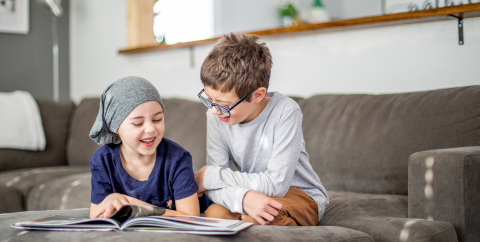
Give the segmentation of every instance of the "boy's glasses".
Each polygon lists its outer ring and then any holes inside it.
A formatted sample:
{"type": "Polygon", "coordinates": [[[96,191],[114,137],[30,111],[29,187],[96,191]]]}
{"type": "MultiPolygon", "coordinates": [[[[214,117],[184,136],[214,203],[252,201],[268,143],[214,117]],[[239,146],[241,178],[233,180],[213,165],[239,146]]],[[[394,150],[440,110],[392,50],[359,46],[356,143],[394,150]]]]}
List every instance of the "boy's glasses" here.
{"type": "Polygon", "coordinates": [[[201,95],[206,91],[203,88],[202,91],[197,95],[204,105],[208,107],[209,108],[213,108],[214,106],[217,110],[219,112],[223,115],[227,117],[230,117],[230,111],[239,104],[247,98],[252,92],[250,92],[248,93],[232,106],[229,108],[223,106],[218,104],[213,103],[207,98],[201,95]]]}

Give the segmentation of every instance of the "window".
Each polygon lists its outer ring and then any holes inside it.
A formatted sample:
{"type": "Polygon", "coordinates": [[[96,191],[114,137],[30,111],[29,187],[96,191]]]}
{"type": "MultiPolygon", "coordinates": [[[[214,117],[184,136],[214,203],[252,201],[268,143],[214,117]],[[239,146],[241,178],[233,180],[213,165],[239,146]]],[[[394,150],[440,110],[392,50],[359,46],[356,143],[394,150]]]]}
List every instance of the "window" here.
{"type": "Polygon", "coordinates": [[[158,43],[166,42],[168,44],[174,44],[180,42],[185,42],[211,38],[214,36],[214,0],[157,0],[153,8],[153,12],[155,13],[153,28],[157,44],[158,43]]]}

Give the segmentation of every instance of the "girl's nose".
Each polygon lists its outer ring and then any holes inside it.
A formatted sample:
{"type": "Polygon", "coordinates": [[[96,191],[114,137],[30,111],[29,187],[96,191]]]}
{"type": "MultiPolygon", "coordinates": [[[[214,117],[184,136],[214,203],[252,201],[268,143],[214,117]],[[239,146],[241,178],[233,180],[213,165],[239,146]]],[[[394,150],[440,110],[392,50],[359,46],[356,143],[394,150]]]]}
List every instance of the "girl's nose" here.
{"type": "Polygon", "coordinates": [[[149,123],[151,122],[147,123],[146,123],[144,132],[147,133],[154,133],[155,131],[156,130],[154,125],[152,124],[154,123],[149,123]]]}

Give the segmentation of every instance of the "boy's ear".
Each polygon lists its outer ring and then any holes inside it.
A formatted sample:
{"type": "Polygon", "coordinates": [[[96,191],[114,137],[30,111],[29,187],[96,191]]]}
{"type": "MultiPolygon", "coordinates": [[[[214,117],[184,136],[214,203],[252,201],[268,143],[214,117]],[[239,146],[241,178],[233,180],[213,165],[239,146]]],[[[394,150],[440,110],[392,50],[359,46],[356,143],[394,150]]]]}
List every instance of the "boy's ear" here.
{"type": "Polygon", "coordinates": [[[267,90],[265,87],[260,87],[251,94],[252,96],[252,102],[255,103],[260,103],[264,98],[266,94],[267,90]]]}

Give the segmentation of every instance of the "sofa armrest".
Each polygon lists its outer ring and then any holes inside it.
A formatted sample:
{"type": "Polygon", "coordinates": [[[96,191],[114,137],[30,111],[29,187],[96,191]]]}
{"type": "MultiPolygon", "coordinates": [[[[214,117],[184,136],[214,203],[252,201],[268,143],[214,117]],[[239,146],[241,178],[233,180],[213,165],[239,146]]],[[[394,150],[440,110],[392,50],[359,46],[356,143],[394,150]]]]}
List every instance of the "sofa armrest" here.
{"type": "Polygon", "coordinates": [[[480,205],[480,162],[480,146],[473,147],[465,147],[424,151],[412,154],[409,159],[408,176],[408,217],[439,221],[446,221],[452,223],[455,228],[459,241],[480,241],[480,205]]]}

